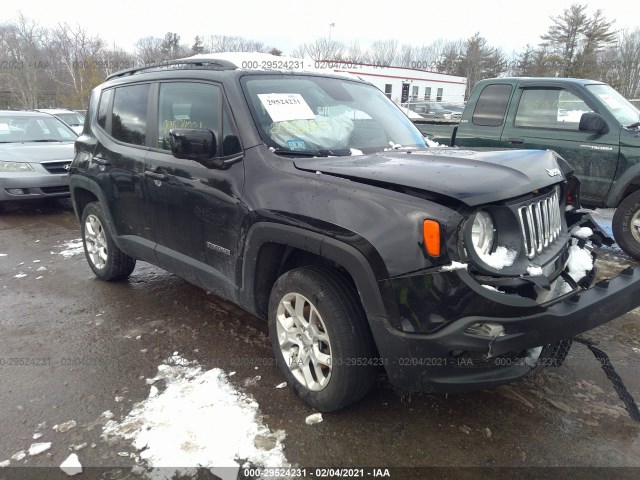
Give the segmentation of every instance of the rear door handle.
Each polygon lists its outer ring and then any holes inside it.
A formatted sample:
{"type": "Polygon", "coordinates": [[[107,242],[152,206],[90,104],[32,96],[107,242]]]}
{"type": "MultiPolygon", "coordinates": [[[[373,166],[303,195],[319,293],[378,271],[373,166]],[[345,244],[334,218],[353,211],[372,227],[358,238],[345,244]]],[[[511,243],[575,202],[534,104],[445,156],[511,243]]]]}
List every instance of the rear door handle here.
{"type": "Polygon", "coordinates": [[[524,144],[524,139],[520,138],[511,138],[507,141],[511,144],[516,144],[520,145],[524,144]]]}
{"type": "Polygon", "coordinates": [[[144,172],[144,176],[151,178],[155,180],[166,181],[169,177],[164,173],[157,171],[150,171],[148,170],[144,172]]]}

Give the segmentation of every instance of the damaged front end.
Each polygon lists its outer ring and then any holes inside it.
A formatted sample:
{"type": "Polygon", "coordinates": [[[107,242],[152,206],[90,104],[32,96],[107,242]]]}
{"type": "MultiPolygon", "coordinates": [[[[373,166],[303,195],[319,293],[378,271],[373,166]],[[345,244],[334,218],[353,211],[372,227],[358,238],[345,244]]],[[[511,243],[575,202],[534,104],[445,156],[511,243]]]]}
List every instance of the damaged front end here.
{"type": "Polygon", "coordinates": [[[413,390],[449,392],[487,388],[513,381],[526,375],[538,366],[559,366],[567,355],[573,337],[622,315],[640,304],[640,270],[626,270],[618,277],[595,284],[597,247],[613,243],[588,213],[579,207],[579,181],[565,172],[565,181],[512,200],[482,206],[467,215],[458,230],[458,259],[450,265],[390,279],[399,309],[401,331],[386,329],[397,341],[378,345],[382,356],[389,359],[388,373],[393,384],[401,391],[413,390]],[[409,359],[417,364],[399,365],[409,359]]]}

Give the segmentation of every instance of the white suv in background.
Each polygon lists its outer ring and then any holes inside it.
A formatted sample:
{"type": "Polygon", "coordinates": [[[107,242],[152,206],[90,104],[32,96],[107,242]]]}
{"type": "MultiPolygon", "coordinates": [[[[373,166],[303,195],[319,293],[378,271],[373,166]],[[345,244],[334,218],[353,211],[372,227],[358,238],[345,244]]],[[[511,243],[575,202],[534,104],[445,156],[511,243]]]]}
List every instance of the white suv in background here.
{"type": "Polygon", "coordinates": [[[71,127],[72,130],[78,135],[82,133],[85,118],[84,115],[73,110],[65,109],[37,109],[37,111],[50,114],[56,117],[64,122],[71,127]]]}

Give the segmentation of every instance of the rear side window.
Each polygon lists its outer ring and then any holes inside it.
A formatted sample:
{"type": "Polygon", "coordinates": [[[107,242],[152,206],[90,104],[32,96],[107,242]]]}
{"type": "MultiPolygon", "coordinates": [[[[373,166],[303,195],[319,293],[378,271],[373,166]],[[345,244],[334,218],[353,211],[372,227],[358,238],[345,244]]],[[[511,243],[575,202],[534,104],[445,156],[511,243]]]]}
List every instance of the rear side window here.
{"type": "Polygon", "coordinates": [[[116,88],[113,105],[111,133],[114,138],[123,142],[138,145],[145,145],[147,126],[147,109],[150,84],[142,84],[116,88]]]}
{"type": "Polygon", "coordinates": [[[472,119],[473,124],[480,126],[499,126],[503,124],[509,99],[512,89],[512,85],[500,84],[489,85],[484,88],[480,95],[475,108],[472,119]]]}
{"type": "Polygon", "coordinates": [[[101,127],[106,129],[106,124],[108,113],[108,108],[109,104],[112,94],[112,90],[106,90],[102,92],[98,108],[98,116],[97,114],[98,123],[101,127]]]}

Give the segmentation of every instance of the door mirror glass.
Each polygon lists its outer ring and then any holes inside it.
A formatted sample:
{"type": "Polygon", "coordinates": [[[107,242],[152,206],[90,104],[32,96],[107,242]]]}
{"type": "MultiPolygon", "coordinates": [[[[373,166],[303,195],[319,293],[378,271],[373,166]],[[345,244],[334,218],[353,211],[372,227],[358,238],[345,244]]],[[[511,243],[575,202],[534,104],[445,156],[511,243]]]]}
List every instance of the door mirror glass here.
{"type": "Polygon", "coordinates": [[[189,129],[185,128],[170,129],[169,135],[170,137],[170,149],[175,158],[193,160],[207,164],[211,163],[215,156],[217,147],[215,135],[211,130],[198,128],[189,129]]]}
{"type": "Polygon", "coordinates": [[[579,128],[580,131],[596,133],[597,134],[603,134],[608,133],[609,130],[607,125],[603,118],[599,114],[591,112],[583,113],[580,119],[579,128]]]}

